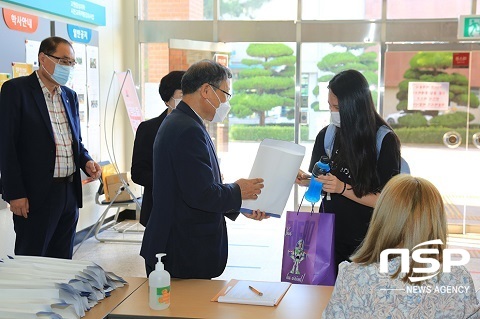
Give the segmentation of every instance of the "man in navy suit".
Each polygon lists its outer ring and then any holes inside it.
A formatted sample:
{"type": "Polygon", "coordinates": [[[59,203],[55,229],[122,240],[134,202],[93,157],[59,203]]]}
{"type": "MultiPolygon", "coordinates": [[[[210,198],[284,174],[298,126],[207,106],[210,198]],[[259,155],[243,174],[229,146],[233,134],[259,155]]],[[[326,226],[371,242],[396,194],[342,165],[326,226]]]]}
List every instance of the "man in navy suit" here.
{"type": "MultiPolygon", "coordinates": [[[[191,65],[182,78],[183,99],[172,113],[167,116],[158,130],[153,149],[153,207],[144,235],[140,254],[145,258],[147,276],[153,270],[157,261],[156,254],[167,253],[163,260],[166,270],[175,278],[188,278],[209,279],[221,275],[226,266],[228,251],[228,243],[225,216],[235,221],[243,199],[257,199],[263,187],[263,178],[240,179],[230,184],[224,184],[221,179],[221,174],[213,143],[202,121],[222,122],[229,111],[230,86],[229,81],[231,74],[227,68],[211,60],[204,60],[191,65]]],[[[254,211],[253,214],[244,216],[259,220],[265,218],[265,212],[254,211]]]]}
{"type": "Polygon", "coordinates": [[[143,122],[138,126],[135,137],[132,159],[131,173],[132,179],[135,183],[144,186],[144,190],[140,214],[140,223],[144,226],[146,226],[149,218],[153,203],[152,191],[153,185],[153,145],[158,129],[165,118],[178,104],[181,100],[183,95],[181,89],[181,80],[185,71],[172,71],[161,79],[159,87],[159,93],[167,108],[164,112],[162,112],[159,116],[143,122]]]}
{"type": "Polygon", "coordinates": [[[14,229],[16,233],[15,255],[41,256],[71,259],[79,209],[82,205],[82,190],[80,168],[93,179],[99,178],[102,169],[89,155],[81,141],[78,100],[76,93],[65,86],[75,63],[75,55],[72,45],[65,39],[58,37],[50,37],[41,42],[38,55],[39,69],[28,76],[12,79],[3,84],[0,99],[0,170],[3,184],[2,195],[3,199],[10,203],[10,209],[13,213],[14,229]]]}

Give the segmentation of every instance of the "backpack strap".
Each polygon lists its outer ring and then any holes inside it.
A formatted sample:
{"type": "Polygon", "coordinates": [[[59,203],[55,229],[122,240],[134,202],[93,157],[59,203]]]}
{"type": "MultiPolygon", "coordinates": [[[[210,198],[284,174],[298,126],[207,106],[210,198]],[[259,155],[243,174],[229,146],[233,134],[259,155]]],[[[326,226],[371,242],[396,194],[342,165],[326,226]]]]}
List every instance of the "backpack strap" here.
{"type": "Polygon", "coordinates": [[[390,128],[384,125],[383,125],[377,130],[376,137],[376,144],[377,156],[377,160],[378,160],[380,152],[383,139],[389,132],[391,132],[390,128]]]}
{"type": "MultiPolygon", "coordinates": [[[[324,147],[326,154],[330,159],[333,151],[336,130],[336,126],[333,124],[329,124],[326,131],[324,139],[324,147]]],[[[377,159],[378,159],[382,143],[385,136],[387,134],[391,131],[387,126],[383,125],[377,130],[376,139],[377,159]]]]}
{"type": "MultiPolygon", "coordinates": [[[[329,124],[326,131],[324,139],[324,147],[326,154],[330,159],[332,154],[334,144],[336,129],[335,125],[329,124]]],[[[377,161],[381,150],[382,143],[384,138],[391,130],[388,126],[382,125],[377,131],[376,135],[376,139],[377,161]]],[[[400,171],[401,173],[410,174],[410,169],[408,164],[402,156],[401,158],[401,166],[400,171]]]]}
{"type": "Polygon", "coordinates": [[[331,158],[333,150],[335,137],[336,130],[336,126],[333,124],[329,124],[326,131],[324,138],[324,148],[326,153],[329,158],[331,158]]]}
{"type": "MultiPolygon", "coordinates": [[[[390,128],[384,125],[382,125],[378,130],[376,136],[377,155],[377,159],[378,159],[381,148],[384,136],[387,134],[392,131],[391,130],[390,128]]],[[[401,162],[400,173],[409,174],[410,174],[410,168],[408,163],[402,156],[401,158],[401,162]]]]}

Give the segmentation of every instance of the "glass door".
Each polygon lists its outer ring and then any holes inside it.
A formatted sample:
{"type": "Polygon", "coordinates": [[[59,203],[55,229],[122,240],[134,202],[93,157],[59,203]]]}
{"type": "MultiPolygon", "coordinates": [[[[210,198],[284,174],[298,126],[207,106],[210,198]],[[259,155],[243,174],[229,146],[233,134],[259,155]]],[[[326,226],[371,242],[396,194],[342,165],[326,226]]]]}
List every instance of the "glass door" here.
{"type": "Polygon", "coordinates": [[[385,86],[383,116],[394,129],[402,142],[402,155],[409,163],[412,175],[422,177],[432,181],[442,194],[447,213],[450,234],[480,233],[480,196],[478,192],[478,182],[480,178],[480,171],[477,164],[480,160],[480,114],[479,103],[480,79],[471,75],[478,74],[480,51],[461,51],[453,46],[447,50],[433,50],[420,45],[414,49],[402,50],[402,45],[387,45],[387,51],[385,55],[385,86]]]}

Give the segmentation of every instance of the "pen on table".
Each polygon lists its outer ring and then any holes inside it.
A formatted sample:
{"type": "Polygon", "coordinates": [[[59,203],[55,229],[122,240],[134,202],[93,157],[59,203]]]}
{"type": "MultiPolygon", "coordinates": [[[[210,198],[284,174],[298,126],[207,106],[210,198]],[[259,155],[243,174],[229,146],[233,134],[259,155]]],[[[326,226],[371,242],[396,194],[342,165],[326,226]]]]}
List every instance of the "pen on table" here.
{"type": "Polygon", "coordinates": [[[263,296],[263,293],[251,286],[249,286],[250,291],[251,290],[259,296],[263,296]]]}

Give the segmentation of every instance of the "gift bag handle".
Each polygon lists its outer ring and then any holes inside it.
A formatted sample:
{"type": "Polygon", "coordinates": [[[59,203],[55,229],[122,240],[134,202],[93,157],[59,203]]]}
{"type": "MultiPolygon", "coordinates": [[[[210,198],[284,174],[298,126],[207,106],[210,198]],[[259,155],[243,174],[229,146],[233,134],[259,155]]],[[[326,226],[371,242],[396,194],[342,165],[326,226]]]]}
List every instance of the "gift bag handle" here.
{"type": "MultiPolygon", "coordinates": [[[[320,205],[318,211],[318,213],[325,213],[324,201],[325,195],[324,197],[321,193],[320,198],[320,205]]],[[[306,191],[302,197],[301,201],[297,210],[297,215],[299,214],[301,206],[302,206],[303,201],[305,197],[305,195],[306,191]]],[[[312,203],[311,206],[311,210],[310,214],[312,215],[314,212],[314,203],[312,203]]]]}

